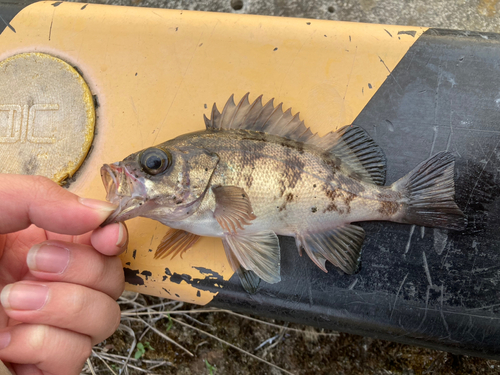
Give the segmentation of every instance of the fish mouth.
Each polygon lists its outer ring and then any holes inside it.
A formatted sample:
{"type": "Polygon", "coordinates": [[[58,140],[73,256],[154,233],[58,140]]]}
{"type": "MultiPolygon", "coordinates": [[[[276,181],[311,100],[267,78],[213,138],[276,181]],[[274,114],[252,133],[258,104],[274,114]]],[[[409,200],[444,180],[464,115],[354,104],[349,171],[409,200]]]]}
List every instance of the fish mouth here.
{"type": "Polygon", "coordinates": [[[130,173],[127,168],[119,163],[110,165],[106,164],[101,167],[101,178],[107,193],[106,198],[109,202],[118,206],[104,222],[101,226],[126,220],[139,215],[134,211],[144,203],[146,199],[146,192],[144,182],[139,179],[130,173]]]}

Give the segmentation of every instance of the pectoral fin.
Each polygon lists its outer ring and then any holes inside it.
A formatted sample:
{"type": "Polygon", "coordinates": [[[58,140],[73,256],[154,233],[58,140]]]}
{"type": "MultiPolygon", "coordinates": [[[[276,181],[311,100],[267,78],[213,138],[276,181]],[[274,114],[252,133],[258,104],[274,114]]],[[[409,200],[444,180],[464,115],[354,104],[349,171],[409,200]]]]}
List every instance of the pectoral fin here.
{"type": "Polygon", "coordinates": [[[358,267],[361,249],[365,236],[364,230],[360,227],[353,225],[346,225],[341,227],[337,227],[325,232],[317,233],[307,233],[297,234],[296,239],[296,243],[299,251],[303,248],[314,263],[325,272],[327,272],[325,265],[326,259],[334,265],[338,267],[347,274],[355,273],[358,267]]]}
{"type": "MultiPolygon", "coordinates": [[[[232,268],[235,272],[239,272],[240,267],[248,271],[252,271],[260,278],[269,283],[276,283],[280,281],[280,250],[278,238],[274,232],[270,231],[247,234],[242,233],[226,235],[223,241],[225,251],[232,268]]],[[[245,287],[245,281],[250,280],[249,284],[253,285],[255,281],[247,275],[246,280],[242,280],[242,283],[245,287]]]]}
{"type": "Polygon", "coordinates": [[[199,240],[200,236],[182,230],[170,228],[160,243],[158,247],[154,256],[155,259],[161,259],[166,257],[172,255],[171,259],[173,259],[176,255],[180,254],[182,259],[182,254],[190,248],[199,240]]]}
{"type": "Polygon", "coordinates": [[[222,228],[227,232],[231,232],[236,233],[236,229],[243,229],[243,226],[252,224],[249,222],[253,220],[257,217],[253,214],[253,210],[249,198],[244,189],[236,186],[220,186],[212,189],[216,200],[216,207],[214,212],[214,216],[222,228]]]}

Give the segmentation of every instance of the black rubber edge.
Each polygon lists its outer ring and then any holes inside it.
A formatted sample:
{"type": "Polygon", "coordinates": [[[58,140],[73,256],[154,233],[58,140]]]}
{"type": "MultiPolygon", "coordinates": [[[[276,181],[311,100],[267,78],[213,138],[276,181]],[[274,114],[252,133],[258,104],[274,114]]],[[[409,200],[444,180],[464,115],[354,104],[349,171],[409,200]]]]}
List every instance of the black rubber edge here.
{"type": "Polygon", "coordinates": [[[0,0],[0,34],[7,28],[12,32],[16,32],[15,28],[10,24],[13,18],[23,9],[27,6],[37,1],[22,1],[4,0],[0,0]]]}
{"type": "MultiPolygon", "coordinates": [[[[356,275],[346,275],[328,265],[329,274],[322,273],[306,256],[299,258],[293,238],[281,237],[282,257],[281,270],[282,282],[272,285],[262,282],[257,294],[250,295],[243,290],[235,274],[227,283],[215,274],[206,280],[193,282],[193,286],[219,293],[208,305],[295,322],[462,354],[500,359],[500,207],[498,184],[500,177],[500,40],[499,34],[431,29],[423,34],[408,51],[354,122],[365,129],[383,149],[388,159],[388,185],[400,178],[432,154],[448,149],[456,157],[456,201],[470,221],[464,232],[443,231],[385,222],[367,222],[359,224],[366,230],[361,269],[356,275]]],[[[172,278],[184,276],[173,274],[172,278]]]]}

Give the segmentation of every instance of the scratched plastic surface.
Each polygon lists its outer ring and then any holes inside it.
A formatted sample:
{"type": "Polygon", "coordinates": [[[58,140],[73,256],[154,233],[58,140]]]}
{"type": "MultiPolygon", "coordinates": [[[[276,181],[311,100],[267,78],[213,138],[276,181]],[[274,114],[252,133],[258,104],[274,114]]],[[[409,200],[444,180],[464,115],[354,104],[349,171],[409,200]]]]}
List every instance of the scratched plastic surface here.
{"type": "Polygon", "coordinates": [[[252,296],[243,293],[235,276],[230,280],[211,304],[249,312],[264,312],[268,315],[340,330],[426,346],[461,353],[500,359],[500,209],[497,184],[500,165],[500,40],[498,35],[491,35],[429,30],[414,45],[354,122],[367,130],[386,153],[388,161],[387,183],[392,183],[432,154],[446,149],[456,155],[456,201],[468,216],[469,223],[465,233],[379,222],[360,224],[366,231],[361,270],[354,276],[345,275],[330,266],[328,275],[323,273],[306,257],[299,258],[292,238],[282,238],[282,282],[275,285],[263,284],[258,293],[252,296]]]}

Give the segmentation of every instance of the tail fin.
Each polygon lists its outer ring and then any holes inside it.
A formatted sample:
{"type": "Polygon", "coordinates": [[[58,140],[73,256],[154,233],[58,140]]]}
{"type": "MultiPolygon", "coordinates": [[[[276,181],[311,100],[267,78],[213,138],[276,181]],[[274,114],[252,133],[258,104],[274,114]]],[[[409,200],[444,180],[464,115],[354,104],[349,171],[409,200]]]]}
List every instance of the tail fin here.
{"type": "Polygon", "coordinates": [[[449,153],[445,152],[441,152],[423,162],[407,175],[393,184],[393,189],[400,191],[407,200],[406,212],[401,220],[402,222],[424,226],[458,230],[464,230],[466,223],[465,216],[454,201],[455,188],[454,183],[454,157],[449,153]]]}

